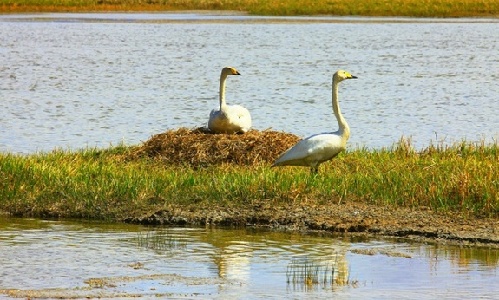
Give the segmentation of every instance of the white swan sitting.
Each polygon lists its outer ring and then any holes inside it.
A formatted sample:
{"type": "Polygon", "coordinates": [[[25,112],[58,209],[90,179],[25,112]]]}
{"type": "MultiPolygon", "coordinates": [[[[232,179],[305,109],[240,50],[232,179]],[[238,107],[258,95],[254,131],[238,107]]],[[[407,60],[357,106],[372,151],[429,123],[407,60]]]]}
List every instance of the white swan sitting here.
{"type": "Polygon", "coordinates": [[[245,107],[238,105],[227,105],[225,98],[225,83],[228,75],[241,75],[235,68],[230,67],[226,67],[222,69],[220,77],[220,106],[218,110],[214,109],[211,111],[208,123],[208,128],[215,133],[246,133],[252,126],[251,116],[249,112],[245,107]]]}
{"type": "Polygon", "coordinates": [[[333,75],[332,82],[332,102],[333,112],[338,122],[339,130],[332,133],[325,133],[313,135],[300,141],[281,155],[274,163],[273,166],[309,166],[314,174],[318,173],[318,168],[320,164],[335,157],[346,148],[346,143],[350,135],[350,129],[346,121],[341,113],[338,101],[338,83],[346,79],[353,79],[358,78],[343,70],[339,70],[333,75]]]}

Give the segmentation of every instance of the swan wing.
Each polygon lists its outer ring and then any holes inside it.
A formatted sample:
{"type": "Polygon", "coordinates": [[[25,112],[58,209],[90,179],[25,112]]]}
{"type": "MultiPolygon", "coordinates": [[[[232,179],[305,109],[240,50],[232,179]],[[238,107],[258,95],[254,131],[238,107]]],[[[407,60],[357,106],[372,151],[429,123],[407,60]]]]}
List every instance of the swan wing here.
{"type": "Polygon", "coordinates": [[[238,129],[237,131],[242,132],[246,132],[250,129],[252,125],[252,121],[250,113],[245,107],[238,105],[229,105],[226,112],[228,118],[228,122],[235,128],[239,128],[238,129]]]}
{"type": "Polygon", "coordinates": [[[251,116],[249,112],[245,107],[238,105],[229,105],[231,106],[227,106],[227,114],[229,117],[233,117],[236,119],[247,119],[251,120],[251,116]]]}
{"type": "Polygon", "coordinates": [[[208,128],[214,132],[219,133],[245,133],[251,128],[252,124],[251,116],[248,110],[242,106],[236,105],[227,106],[223,111],[215,109],[211,111],[210,116],[208,123],[208,128]]]}
{"type": "Polygon", "coordinates": [[[345,149],[345,143],[339,135],[334,133],[327,133],[321,134],[314,135],[300,141],[281,155],[272,166],[314,166],[322,162],[332,159],[339,153],[345,149]]]}

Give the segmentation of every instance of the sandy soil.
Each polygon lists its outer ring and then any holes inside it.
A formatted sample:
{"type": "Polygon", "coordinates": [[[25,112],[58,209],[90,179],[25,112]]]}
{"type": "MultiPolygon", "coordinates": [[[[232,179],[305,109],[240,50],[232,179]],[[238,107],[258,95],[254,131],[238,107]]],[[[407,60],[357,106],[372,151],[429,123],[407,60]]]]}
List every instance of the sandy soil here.
{"type": "Polygon", "coordinates": [[[244,208],[194,206],[184,207],[170,207],[156,211],[137,217],[123,219],[127,222],[147,224],[200,225],[231,226],[252,226],[301,231],[322,231],[359,234],[366,234],[409,238],[414,239],[436,241],[442,243],[456,243],[464,245],[482,245],[490,247],[499,248],[499,220],[486,218],[481,219],[450,213],[445,214],[437,213],[427,208],[412,209],[404,208],[383,207],[358,203],[350,203],[324,206],[304,205],[275,206],[264,201],[260,201],[244,208]]]}

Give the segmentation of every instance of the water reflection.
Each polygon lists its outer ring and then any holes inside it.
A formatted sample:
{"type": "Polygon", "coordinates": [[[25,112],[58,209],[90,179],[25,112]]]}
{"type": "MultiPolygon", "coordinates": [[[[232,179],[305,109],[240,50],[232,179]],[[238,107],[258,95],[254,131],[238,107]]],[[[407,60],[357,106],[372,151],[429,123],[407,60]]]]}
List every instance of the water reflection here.
{"type": "Polygon", "coordinates": [[[435,246],[427,249],[421,249],[424,253],[425,256],[431,258],[433,268],[437,268],[438,263],[446,261],[450,261],[452,268],[452,272],[457,272],[459,273],[477,270],[484,271],[491,270],[496,273],[496,267],[499,263],[499,251],[493,249],[465,247],[464,248],[458,247],[450,247],[452,248],[435,246]]]}
{"type": "Polygon", "coordinates": [[[322,299],[334,296],[339,299],[370,298],[432,299],[436,296],[446,299],[464,296],[473,298],[492,297],[499,292],[497,284],[499,264],[499,251],[494,249],[471,248],[415,243],[404,240],[373,239],[368,237],[334,236],[327,234],[304,235],[287,232],[273,232],[251,229],[170,228],[137,226],[133,225],[12,219],[3,217],[0,221],[0,294],[6,297],[99,297],[164,296],[182,298],[235,298],[239,299],[298,298],[322,299]]]}
{"type": "Polygon", "coordinates": [[[9,63],[0,67],[0,151],[27,153],[63,148],[105,147],[118,143],[137,144],[154,134],[178,127],[195,127],[206,124],[209,112],[217,105],[218,82],[220,66],[233,65],[242,73],[240,80],[232,82],[228,103],[242,103],[252,112],[254,128],[261,130],[271,128],[305,136],[319,132],[335,130],[337,125],[331,113],[331,75],[338,68],[346,69],[359,76],[359,82],[344,85],[340,93],[341,108],[352,129],[350,146],[389,147],[403,136],[411,136],[416,147],[427,145],[432,141],[490,140],[498,138],[499,118],[494,114],[499,109],[497,100],[499,60],[495,54],[499,49],[499,33],[496,19],[460,19],[456,20],[424,19],[314,18],[299,18],[295,21],[265,21],[257,17],[142,14],[44,14],[40,15],[0,15],[0,50],[9,63]]]}

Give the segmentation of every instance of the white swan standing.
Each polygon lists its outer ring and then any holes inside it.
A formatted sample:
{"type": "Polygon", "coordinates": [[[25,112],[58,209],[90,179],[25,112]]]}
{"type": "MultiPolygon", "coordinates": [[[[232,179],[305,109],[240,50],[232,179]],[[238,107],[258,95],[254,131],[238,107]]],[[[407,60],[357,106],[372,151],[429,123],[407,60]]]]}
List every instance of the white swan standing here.
{"type": "Polygon", "coordinates": [[[338,84],[345,79],[353,79],[358,78],[343,70],[339,70],[332,76],[332,104],[333,112],[337,119],[339,128],[338,131],[331,133],[325,133],[313,135],[300,141],[281,155],[274,163],[273,166],[309,166],[314,174],[318,173],[318,168],[320,164],[335,157],[346,148],[346,143],[350,135],[350,129],[346,121],[341,113],[338,101],[338,84]]]}
{"type": "Polygon", "coordinates": [[[225,98],[225,88],[226,80],[228,75],[241,75],[235,68],[230,67],[226,67],[222,69],[220,77],[220,106],[218,110],[214,109],[211,111],[208,123],[208,128],[215,133],[246,133],[252,126],[251,116],[249,112],[245,107],[238,105],[227,105],[225,98]]]}

